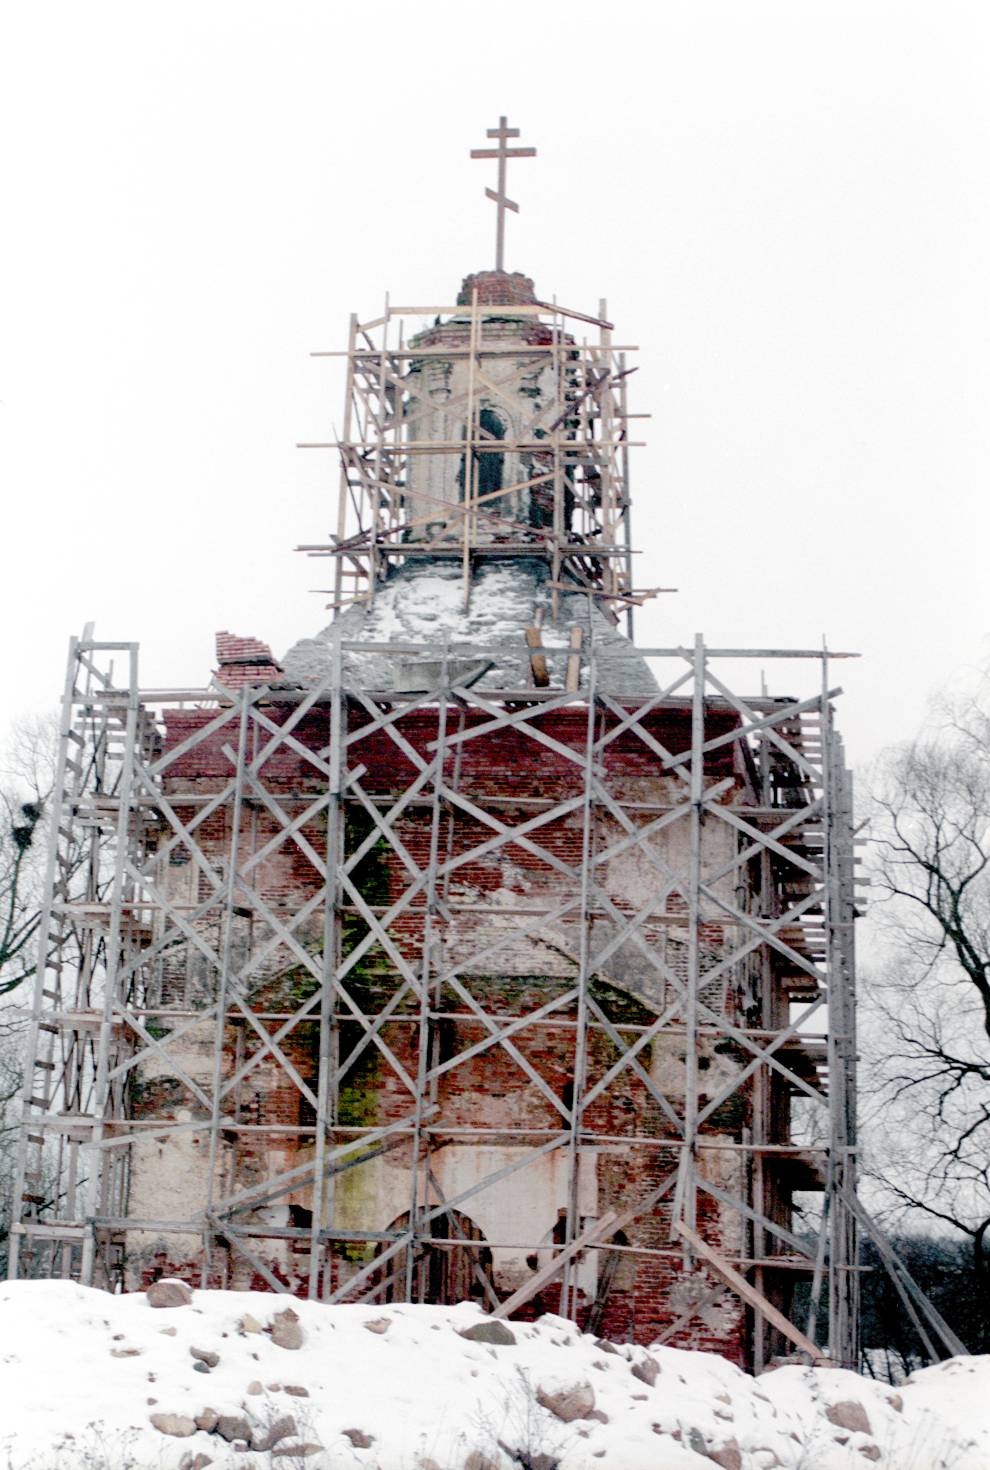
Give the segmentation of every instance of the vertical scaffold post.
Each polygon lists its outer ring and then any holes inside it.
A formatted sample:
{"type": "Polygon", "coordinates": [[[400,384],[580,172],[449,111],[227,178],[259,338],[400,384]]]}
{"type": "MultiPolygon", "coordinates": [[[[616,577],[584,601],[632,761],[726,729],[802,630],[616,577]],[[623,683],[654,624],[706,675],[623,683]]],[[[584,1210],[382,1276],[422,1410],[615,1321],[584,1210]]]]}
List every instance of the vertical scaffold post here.
{"type": "Polygon", "coordinates": [[[311,1301],[328,1295],[332,1287],[330,1264],[322,1265],[322,1233],[325,1215],[332,1220],[335,1203],[334,1176],[327,1177],[326,1158],[328,1132],[337,1123],[339,1084],[339,1027],[337,1023],[338,1000],[335,981],[341,953],[339,868],[343,855],[343,775],[346,738],[340,638],[333,643],[330,680],[329,774],[326,809],[327,823],[323,909],[323,949],[320,980],[319,1061],[310,1236],[308,1296],[311,1301]]]}
{"type": "Polygon", "coordinates": [[[237,882],[240,853],[245,770],[248,758],[247,745],[252,692],[247,687],[239,692],[238,741],[234,774],[231,835],[223,901],[220,971],[217,977],[208,1154],[207,1203],[204,1219],[204,1248],[200,1285],[207,1288],[215,1242],[214,1215],[217,1187],[224,1063],[228,1002],[235,942],[234,921],[237,904],[237,882]]]}
{"type": "Polygon", "coordinates": [[[854,913],[851,784],[827,695],[827,654],[823,654],[822,734],[825,789],[826,897],[826,926],[829,960],[829,1095],[831,1128],[829,1174],[832,1192],[829,1214],[829,1342],[834,1360],[858,1368],[858,1236],[856,1219],[847,1202],[856,1188],[856,1012],[853,923],[854,913]]]}
{"type": "MultiPolygon", "coordinates": [[[[588,1006],[593,918],[591,884],[593,859],[595,804],[594,800],[597,666],[593,621],[590,616],[592,599],[589,594],[588,702],[586,722],[583,785],[580,905],[579,916],[578,999],[568,1149],[568,1191],[565,1248],[570,1246],[580,1233],[580,1182],[583,1116],[587,1088],[588,1006]]],[[[577,1303],[576,1257],[565,1264],[561,1288],[561,1315],[576,1318],[577,1303]]]]}
{"type": "MultiPolygon", "coordinates": [[[[702,634],[696,634],[693,653],[690,779],[690,856],[689,861],[687,987],[685,1014],[685,1086],[683,1143],[678,1203],[682,1220],[692,1232],[696,1227],[696,1166],[698,1118],[698,1010],[701,981],[701,932],[702,916],[701,893],[702,837],[704,779],[705,698],[707,674],[706,652],[702,634]]],[[[690,1255],[690,1247],[685,1245],[686,1258],[690,1255]]]]}
{"type": "Polygon", "coordinates": [[[140,700],[138,676],[138,645],[129,643],[126,647],[128,663],[127,703],[120,777],[117,793],[117,820],[115,833],[103,1002],[98,1035],[92,1133],[82,1151],[87,1174],[80,1280],[83,1285],[93,1285],[96,1259],[97,1229],[95,1218],[99,1212],[104,1184],[103,1170],[104,1152],[101,1145],[112,1095],[109,1080],[111,1042],[115,1008],[124,971],[123,956],[124,892],[128,879],[128,853],[133,815],[132,798],[140,700]]]}
{"type": "Polygon", "coordinates": [[[422,944],[418,982],[417,1067],[410,1163],[410,1237],[405,1253],[405,1301],[412,1302],[415,1263],[423,1233],[419,1223],[421,1170],[425,1235],[432,1235],[427,1212],[430,1196],[430,1150],[428,1140],[424,1149],[424,1120],[432,1046],[433,1024],[431,1009],[433,971],[441,967],[436,963],[435,950],[438,944],[437,881],[444,788],[444,771],[447,754],[447,725],[450,693],[449,650],[444,644],[439,685],[437,689],[437,735],[433,759],[433,771],[422,944]]]}

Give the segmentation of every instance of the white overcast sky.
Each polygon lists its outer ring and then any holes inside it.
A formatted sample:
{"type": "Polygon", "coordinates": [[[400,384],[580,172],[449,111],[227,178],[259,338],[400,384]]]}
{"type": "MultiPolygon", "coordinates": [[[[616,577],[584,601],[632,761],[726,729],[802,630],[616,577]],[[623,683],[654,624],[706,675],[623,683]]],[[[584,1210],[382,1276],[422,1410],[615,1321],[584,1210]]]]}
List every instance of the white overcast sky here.
{"type": "Polygon", "coordinates": [[[294,449],[340,422],[341,370],[307,352],[343,345],[350,311],[373,316],[383,301],[451,301],[463,274],[492,264],[491,169],[467,155],[504,111],[540,157],[513,166],[507,266],[534,276],[540,294],[588,311],[605,295],[621,341],[641,346],[634,408],[654,414],[633,468],[639,582],[678,586],[639,618],[639,641],[677,643],[701,630],[718,643],[860,649],[864,659],[842,669],[845,727],[857,762],[916,727],[930,691],[987,656],[988,472],[990,468],[990,5],[957,3],[586,3],[312,3],[305,0],[9,1],[0,5],[0,480],[2,484],[3,720],[55,703],[68,635],[93,618],[99,637],[139,641],[146,684],[205,683],[219,627],[268,639],[277,653],[324,624],[325,565],[293,554],[295,543],[324,539],[337,484],[331,455],[294,449]]]}

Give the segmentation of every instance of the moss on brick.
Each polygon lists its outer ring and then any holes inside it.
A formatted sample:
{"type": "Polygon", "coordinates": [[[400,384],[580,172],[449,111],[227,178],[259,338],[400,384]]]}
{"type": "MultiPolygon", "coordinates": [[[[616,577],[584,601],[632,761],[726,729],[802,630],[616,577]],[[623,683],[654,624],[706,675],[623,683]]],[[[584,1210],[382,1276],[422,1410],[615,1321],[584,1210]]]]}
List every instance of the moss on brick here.
{"type": "Polygon", "coordinates": [[[615,1024],[648,1026],[656,1019],[656,1013],[628,991],[599,979],[593,979],[590,983],[589,992],[609,1020],[615,1024]]]}
{"type": "Polygon", "coordinates": [[[705,1122],[705,1132],[716,1132],[737,1135],[746,1124],[748,1110],[744,1096],[737,1092],[725,1101],[705,1122]]]}
{"type": "Polygon", "coordinates": [[[136,1072],[131,1073],[129,1095],[131,1115],[139,1117],[166,1116],[173,1114],[181,1108],[189,1108],[193,1101],[184,1084],[177,1078],[159,1075],[150,1077],[145,1080],[136,1072]]]}
{"type": "MultiPolygon", "coordinates": [[[[390,877],[389,872],[390,844],[384,836],[379,836],[371,847],[350,871],[350,880],[369,906],[386,904],[390,896],[390,877]]],[[[347,805],[344,816],[344,841],[345,861],[360,848],[374,829],[373,818],[364,808],[347,805]]]]}

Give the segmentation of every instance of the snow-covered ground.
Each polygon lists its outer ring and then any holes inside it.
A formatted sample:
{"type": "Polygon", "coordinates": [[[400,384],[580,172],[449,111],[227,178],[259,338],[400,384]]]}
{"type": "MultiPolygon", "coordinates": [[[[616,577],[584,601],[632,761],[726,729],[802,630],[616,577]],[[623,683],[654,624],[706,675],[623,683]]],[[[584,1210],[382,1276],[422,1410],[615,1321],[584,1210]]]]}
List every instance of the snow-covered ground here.
{"type": "Polygon", "coordinates": [[[651,1350],[600,1342],[551,1315],[533,1324],[496,1324],[474,1307],[328,1307],[265,1294],[174,1290],[191,1298],[184,1305],[153,1307],[145,1294],[114,1296],[59,1281],[0,1284],[0,1470],[126,1470],[205,1470],[206,1466],[368,1470],[644,1470],[852,1470],[986,1470],[990,1465],[990,1358],[959,1359],[918,1373],[896,1390],[844,1371],[783,1367],[754,1380],[718,1357],[661,1347],[651,1350]]]}

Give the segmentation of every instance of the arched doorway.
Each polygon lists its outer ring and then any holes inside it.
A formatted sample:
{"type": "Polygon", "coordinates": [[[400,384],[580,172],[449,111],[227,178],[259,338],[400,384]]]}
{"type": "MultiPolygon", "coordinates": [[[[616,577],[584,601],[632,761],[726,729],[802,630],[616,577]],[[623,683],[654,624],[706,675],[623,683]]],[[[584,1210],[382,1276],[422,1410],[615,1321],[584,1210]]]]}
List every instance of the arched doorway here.
{"type": "MultiPolygon", "coordinates": [[[[452,1208],[429,1222],[429,1240],[416,1242],[409,1301],[434,1305],[450,1305],[470,1299],[490,1307],[493,1294],[491,1283],[492,1256],[481,1231],[468,1216],[452,1208]]],[[[400,1251],[386,1262],[374,1279],[375,1284],[369,1295],[383,1302],[401,1302],[407,1300],[407,1252],[400,1251]]],[[[406,1211],[392,1222],[388,1232],[399,1234],[409,1228],[410,1216],[406,1211]]],[[[384,1242],[379,1253],[388,1247],[384,1242]]]]}

